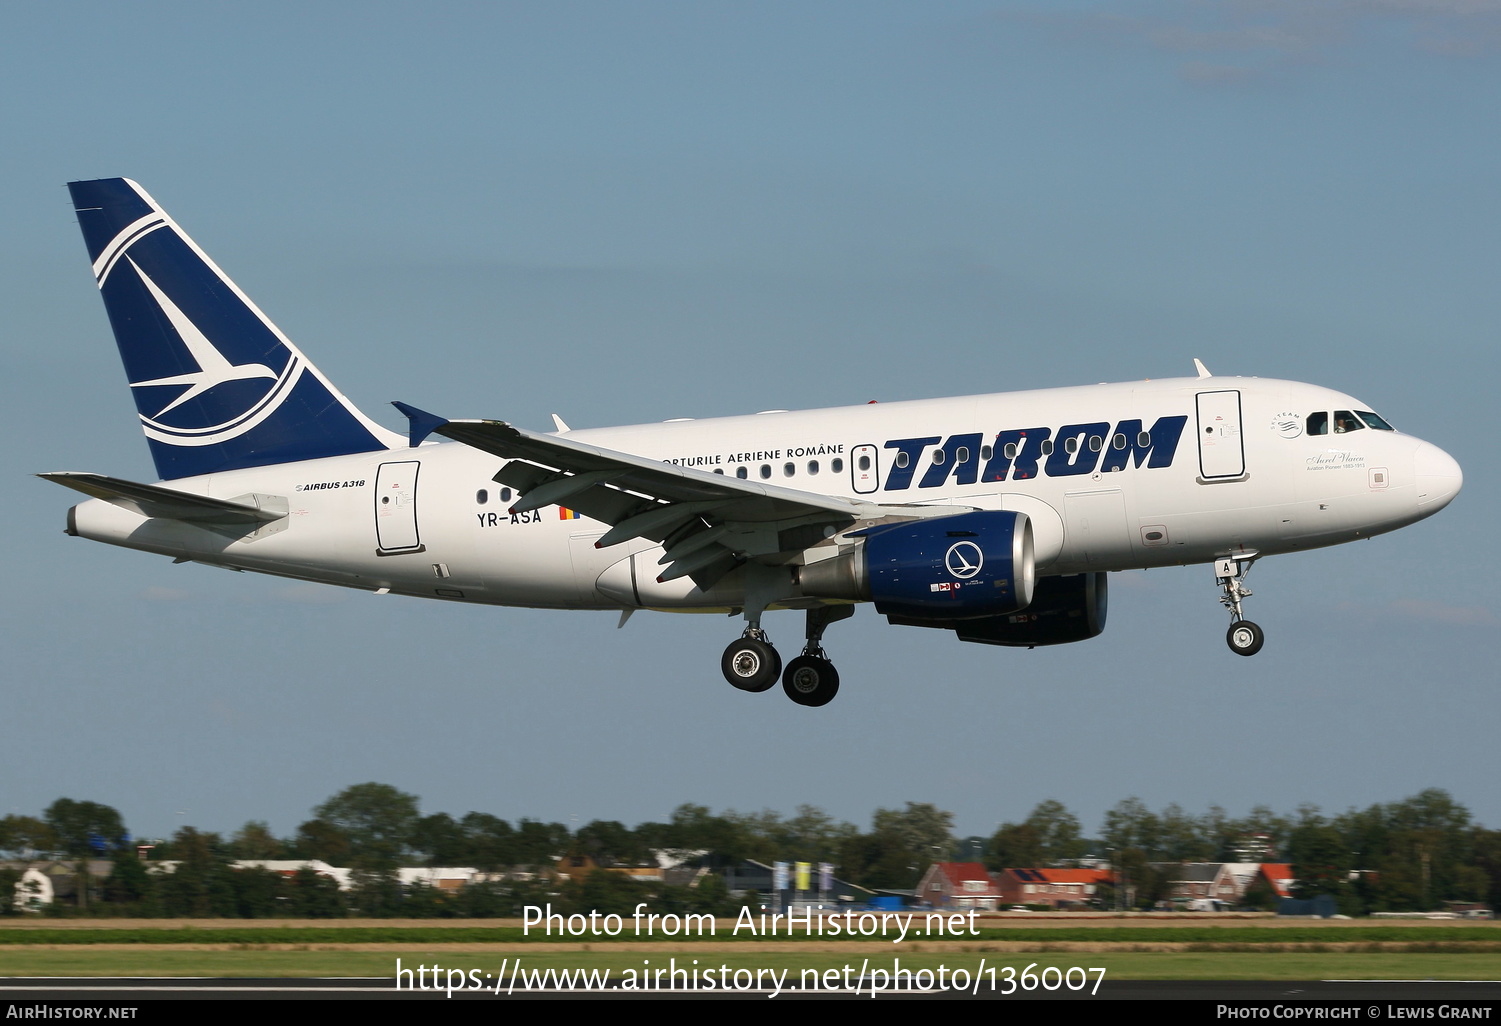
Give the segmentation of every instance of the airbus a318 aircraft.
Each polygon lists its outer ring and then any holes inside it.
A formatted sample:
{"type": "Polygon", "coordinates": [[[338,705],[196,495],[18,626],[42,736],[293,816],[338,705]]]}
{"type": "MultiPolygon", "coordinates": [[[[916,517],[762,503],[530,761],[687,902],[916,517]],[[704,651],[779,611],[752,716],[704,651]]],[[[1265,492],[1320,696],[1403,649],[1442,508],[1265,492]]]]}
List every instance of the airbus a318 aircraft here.
{"type": "Polygon", "coordinates": [[[1213,563],[1233,652],[1250,657],[1263,647],[1263,630],[1243,617],[1244,576],[1258,557],[1362,539],[1411,524],[1444,508],[1462,488],[1460,466],[1437,446],[1397,431],[1361,401],[1327,388],[1287,381],[1211,375],[1197,359],[1195,377],[583,430],[533,431],[495,420],[446,420],[398,402],[411,427],[405,438],[366,418],[242,293],[142,188],[125,178],[72,183],[69,189],[161,483],[146,484],[85,472],[40,475],[93,497],[68,511],[67,533],[198,563],[395,594],[500,605],[621,611],[621,625],[635,609],[740,614],[745,630],[724,652],[721,671],[732,686],[756,693],[780,683],[795,703],[820,707],[836,695],[840,678],[821,645],[825,629],[868,601],[893,624],[951,631],[962,641],[1026,648],[1087,640],[1105,629],[1108,571],[1213,563]],[[762,625],[768,610],[805,610],[805,645],[784,668],[762,625]]]}

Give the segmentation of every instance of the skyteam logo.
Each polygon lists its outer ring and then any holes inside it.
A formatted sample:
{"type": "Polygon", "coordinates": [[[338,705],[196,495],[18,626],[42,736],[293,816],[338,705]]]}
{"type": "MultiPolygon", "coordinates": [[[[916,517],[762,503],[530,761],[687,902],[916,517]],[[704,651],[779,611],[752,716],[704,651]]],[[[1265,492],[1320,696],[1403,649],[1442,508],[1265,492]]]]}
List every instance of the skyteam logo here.
{"type": "Polygon", "coordinates": [[[183,249],[191,246],[169,221],[159,215],[125,228],[95,262],[101,292],[141,315],[136,321],[141,345],[124,354],[142,425],[148,438],[176,446],[203,446],[223,443],[249,432],[277,411],[290,395],[305,370],[305,363],[205,258],[184,260],[183,249]]]}

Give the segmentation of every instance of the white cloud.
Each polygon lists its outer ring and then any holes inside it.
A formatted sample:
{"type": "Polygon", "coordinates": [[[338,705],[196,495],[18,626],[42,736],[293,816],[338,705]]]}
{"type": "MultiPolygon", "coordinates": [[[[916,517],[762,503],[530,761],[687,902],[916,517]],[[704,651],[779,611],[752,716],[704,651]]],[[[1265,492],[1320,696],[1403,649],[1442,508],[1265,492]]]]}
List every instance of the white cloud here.
{"type": "Polygon", "coordinates": [[[1253,69],[1229,64],[1218,64],[1200,61],[1192,61],[1179,66],[1179,74],[1183,79],[1195,84],[1208,85],[1217,85],[1238,84],[1255,77],[1256,73],[1253,69]]]}
{"type": "Polygon", "coordinates": [[[1269,77],[1299,66],[1333,60],[1337,55],[1370,40],[1393,39],[1410,52],[1450,58],[1474,58],[1501,51],[1501,0],[1215,0],[1168,0],[1136,7],[1136,14],[1124,15],[1112,10],[1066,13],[1044,10],[1009,12],[1000,17],[1045,26],[1066,36],[1112,46],[1150,50],[1171,55],[1203,55],[1205,59],[1187,61],[1175,69],[1183,80],[1198,85],[1238,84],[1269,77]]]}
{"type": "Polygon", "coordinates": [[[338,587],[315,584],[297,584],[278,589],[275,595],[285,601],[306,604],[329,604],[343,602],[349,597],[346,590],[338,587]]]}
{"type": "Polygon", "coordinates": [[[1478,626],[1491,627],[1501,624],[1501,619],[1489,609],[1481,606],[1455,606],[1427,600],[1406,599],[1393,601],[1381,606],[1367,606],[1350,602],[1341,603],[1338,607],[1340,611],[1357,615],[1364,618],[1376,618],[1388,622],[1394,619],[1406,622],[1420,621],[1458,626],[1478,626]]]}
{"type": "Polygon", "coordinates": [[[1493,626],[1501,622],[1491,610],[1478,606],[1453,606],[1430,601],[1408,599],[1393,601],[1387,608],[1405,618],[1412,618],[1464,626],[1493,626]]]}

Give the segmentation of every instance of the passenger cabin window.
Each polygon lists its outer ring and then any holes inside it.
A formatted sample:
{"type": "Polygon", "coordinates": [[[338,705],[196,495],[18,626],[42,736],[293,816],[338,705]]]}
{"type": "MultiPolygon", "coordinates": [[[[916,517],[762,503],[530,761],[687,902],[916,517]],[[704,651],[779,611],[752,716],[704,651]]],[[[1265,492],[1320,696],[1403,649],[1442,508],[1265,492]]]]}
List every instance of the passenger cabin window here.
{"type": "Polygon", "coordinates": [[[762,464],[759,470],[760,477],[764,480],[771,478],[771,468],[769,464],[762,464]]]}
{"type": "Polygon", "coordinates": [[[993,451],[992,446],[988,445],[982,445],[980,452],[981,459],[988,462],[992,459],[993,451]]]}
{"type": "Polygon", "coordinates": [[[1329,428],[1329,420],[1328,413],[1322,411],[1309,414],[1307,421],[1307,434],[1311,436],[1320,436],[1328,434],[1329,428]]]}
{"type": "Polygon", "coordinates": [[[1119,450],[1125,449],[1127,444],[1127,439],[1125,433],[1118,433],[1113,436],[1112,445],[1114,449],[1119,450]]]}
{"type": "Polygon", "coordinates": [[[513,495],[512,489],[508,487],[501,489],[500,496],[500,501],[505,502],[510,502],[513,495]]]}
{"type": "Polygon", "coordinates": [[[742,466],[736,468],[736,477],[743,480],[748,478],[748,472],[746,467],[742,466]]]}
{"type": "Polygon", "coordinates": [[[807,471],[810,476],[817,475],[819,472],[820,466],[818,461],[814,460],[808,462],[807,467],[807,471]]]}
{"type": "Polygon", "coordinates": [[[488,491],[485,489],[479,489],[476,494],[476,503],[482,505],[486,504],[488,500],[488,491]]]}
{"type": "Polygon", "coordinates": [[[1364,429],[1365,425],[1350,411],[1334,411],[1334,433],[1346,433],[1364,429]]]}
{"type": "MultiPolygon", "coordinates": [[[[831,461],[831,470],[835,473],[842,473],[844,466],[842,458],[836,458],[831,461]]],[[[862,460],[867,463],[869,462],[868,457],[862,457],[862,460]]],[[[867,467],[861,469],[869,469],[867,467]]]]}
{"type": "Polygon", "coordinates": [[[789,478],[794,476],[795,472],[795,464],[789,462],[785,464],[783,470],[784,476],[789,478]]]}
{"type": "Polygon", "coordinates": [[[1009,442],[1003,448],[1003,457],[1007,460],[1013,460],[1017,457],[1018,445],[1014,442],[1009,442]]]}
{"type": "MultiPolygon", "coordinates": [[[[895,463],[898,468],[904,468],[908,466],[909,462],[909,456],[907,452],[903,451],[899,451],[895,458],[895,463]]],[[[862,457],[862,463],[866,458],[862,457]]]]}
{"type": "Polygon", "coordinates": [[[1041,441],[1040,450],[1042,456],[1051,456],[1054,450],[1054,445],[1052,439],[1041,441]]]}

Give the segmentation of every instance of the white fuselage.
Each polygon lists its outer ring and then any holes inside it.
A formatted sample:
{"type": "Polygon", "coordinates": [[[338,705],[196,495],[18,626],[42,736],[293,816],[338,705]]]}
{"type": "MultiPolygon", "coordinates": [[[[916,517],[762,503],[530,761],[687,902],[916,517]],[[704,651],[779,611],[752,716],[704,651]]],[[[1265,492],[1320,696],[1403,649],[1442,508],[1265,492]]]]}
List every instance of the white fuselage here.
{"type": "MultiPolygon", "coordinates": [[[[828,495],[854,496],[886,504],[914,503],[1026,512],[1033,527],[1039,575],[1107,571],[1204,562],[1234,554],[1270,554],[1347,542],[1402,527],[1437,512],[1460,490],[1460,468],[1437,447],[1401,432],[1368,428],[1310,434],[1310,415],[1370,409],[1346,394],[1294,382],[1226,376],[1112,384],[574,431],[566,437],[676,465],[828,495]]],[[[661,548],[641,537],[600,550],[593,544],[609,527],[554,505],[512,516],[513,495],[491,479],[505,460],[459,443],[426,443],[417,447],[269,466],[170,481],[172,489],[230,500],[254,493],[286,497],[289,516],[241,540],[175,519],[149,519],[96,498],[74,507],[69,526],[79,536],[206,563],[391,593],[505,605],[564,608],[722,609],[738,605],[738,571],[702,593],[685,577],[661,585],[641,568],[655,565],[661,548]]]]}

